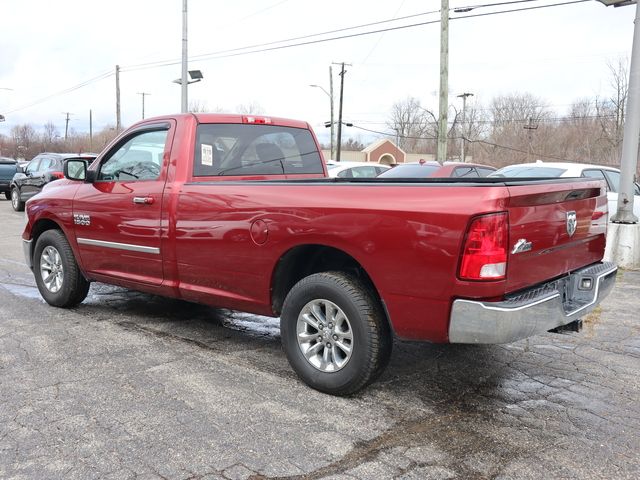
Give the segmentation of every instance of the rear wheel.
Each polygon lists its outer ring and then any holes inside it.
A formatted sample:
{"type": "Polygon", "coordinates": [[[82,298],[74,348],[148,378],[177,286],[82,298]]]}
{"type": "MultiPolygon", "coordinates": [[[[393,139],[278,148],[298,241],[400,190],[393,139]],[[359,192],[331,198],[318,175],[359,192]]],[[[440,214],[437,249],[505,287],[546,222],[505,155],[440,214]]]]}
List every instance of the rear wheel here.
{"type": "Polygon", "coordinates": [[[14,187],[11,191],[11,200],[12,206],[15,211],[23,211],[24,209],[24,203],[20,198],[20,194],[18,189],[14,187]]]}
{"type": "Polygon", "coordinates": [[[5,191],[4,194],[6,200],[11,200],[11,192],[9,191],[5,191]]]}
{"type": "Polygon", "coordinates": [[[392,336],[386,319],[376,295],[356,278],[341,272],[326,272],[308,276],[294,286],[285,299],[281,319],[281,328],[283,347],[291,366],[305,383],[317,390],[336,395],[348,395],[356,392],[375,380],[383,370],[389,360],[392,344],[392,336]]]}
{"type": "Polygon", "coordinates": [[[72,307],[82,302],[87,296],[90,284],[84,277],[79,269],[71,248],[64,234],[58,230],[48,230],[39,237],[35,247],[33,269],[39,291],[46,302],[53,306],[62,307],[72,307]]]}

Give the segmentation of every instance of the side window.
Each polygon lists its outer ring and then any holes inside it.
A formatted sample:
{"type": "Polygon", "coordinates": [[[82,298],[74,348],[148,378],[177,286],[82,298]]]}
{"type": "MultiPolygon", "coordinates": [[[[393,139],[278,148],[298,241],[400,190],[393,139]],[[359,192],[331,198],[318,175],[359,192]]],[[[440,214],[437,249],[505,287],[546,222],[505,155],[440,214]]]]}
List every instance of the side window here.
{"type": "Polygon", "coordinates": [[[605,170],[605,174],[608,180],[610,185],[613,192],[618,192],[619,188],[620,179],[620,175],[618,172],[607,170],[605,170]]]}
{"type": "Polygon", "coordinates": [[[478,177],[477,173],[473,167],[457,167],[453,172],[452,177],[478,177]]]}
{"type": "Polygon", "coordinates": [[[478,167],[476,167],[476,169],[480,177],[486,177],[490,174],[496,170],[486,168],[478,167]]]}
{"type": "Polygon", "coordinates": [[[40,163],[39,167],[38,168],[38,172],[41,173],[46,171],[50,169],[50,168],[54,162],[55,161],[51,158],[43,158],[40,163]]]}
{"type": "Polygon", "coordinates": [[[34,174],[38,169],[41,159],[33,159],[28,165],[25,171],[26,174],[34,174]]]}
{"type": "Polygon", "coordinates": [[[322,161],[311,132],[307,129],[266,125],[232,124],[202,124],[198,126],[196,148],[194,155],[194,176],[245,175],[264,175],[318,173],[323,173],[322,161]]]}
{"type": "Polygon", "coordinates": [[[154,180],[160,176],[162,161],[168,130],[164,130],[147,131],[131,137],[107,158],[101,165],[97,181],[121,181],[154,180]]]}
{"type": "Polygon", "coordinates": [[[363,166],[361,167],[357,167],[353,169],[353,177],[356,178],[372,178],[376,176],[377,175],[375,166],[363,166]]]}
{"type": "Polygon", "coordinates": [[[355,169],[349,168],[351,169],[346,169],[338,173],[337,176],[339,178],[352,178],[354,177],[353,170],[355,169]]]}

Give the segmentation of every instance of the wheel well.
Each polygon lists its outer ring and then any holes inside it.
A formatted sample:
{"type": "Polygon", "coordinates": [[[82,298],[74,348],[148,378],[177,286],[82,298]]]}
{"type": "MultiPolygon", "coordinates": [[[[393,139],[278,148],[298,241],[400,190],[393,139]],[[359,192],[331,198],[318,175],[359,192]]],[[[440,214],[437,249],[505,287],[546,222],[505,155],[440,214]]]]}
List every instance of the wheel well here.
{"type": "Polygon", "coordinates": [[[53,229],[62,230],[59,224],[52,220],[48,219],[41,219],[34,225],[31,231],[32,243],[31,254],[33,257],[33,252],[38,239],[44,232],[53,229]]]}
{"type": "Polygon", "coordinates": [[[275,314],[280,315],[285,297],[294,285],[303,278],[313,274],[328,271],[339,271],[352,274],[366,284],[378,300],[380,297],[371,279],[363,267],[352,257],[346,253],[336,248],[320,245],[305,245],[293,248],[284,254],[279,260],[272,277],[272,307],[275,314]]]}

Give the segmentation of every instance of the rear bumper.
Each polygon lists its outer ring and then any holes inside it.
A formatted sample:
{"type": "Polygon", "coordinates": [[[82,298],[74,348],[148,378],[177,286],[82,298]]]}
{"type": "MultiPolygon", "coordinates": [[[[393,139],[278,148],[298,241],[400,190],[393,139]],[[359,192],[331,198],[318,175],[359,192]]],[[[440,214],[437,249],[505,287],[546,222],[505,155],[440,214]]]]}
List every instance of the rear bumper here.
{"type": "Polygon", "coordinates": [[[458,299],[453,302],[449,330],[449,342],[454,343],[498,344],[508,343],[547,331],[572,322],[591,312],[610,292],[614,285],[618,266],[610,262],[602,262],[580,269],[561,278],[515,295],[500,302],[487,302],[458,299]],[[586,289],[584,284],[591,280],[591,287],[586,289]]]}

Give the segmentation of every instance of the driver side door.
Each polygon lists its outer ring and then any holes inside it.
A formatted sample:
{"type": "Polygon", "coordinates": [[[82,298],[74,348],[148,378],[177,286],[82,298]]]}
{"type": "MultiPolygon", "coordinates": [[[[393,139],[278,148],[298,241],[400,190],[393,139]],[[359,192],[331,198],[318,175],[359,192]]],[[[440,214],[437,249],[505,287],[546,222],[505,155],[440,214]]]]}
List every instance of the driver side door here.
{"type": "Polygon", "coordinates": [[[93,165],[91,170],[96,170],[96,179],[91,183],[84,183],[78,189],[73,202],[73,218],[80,259],[85,270],[93,274],[149,285],[159,285],[163,279],[161,240],[162,199],[166,181],[174,127],[174,122],[163,122],[159,124],[144,125],[123,138],[93,165]]]}

